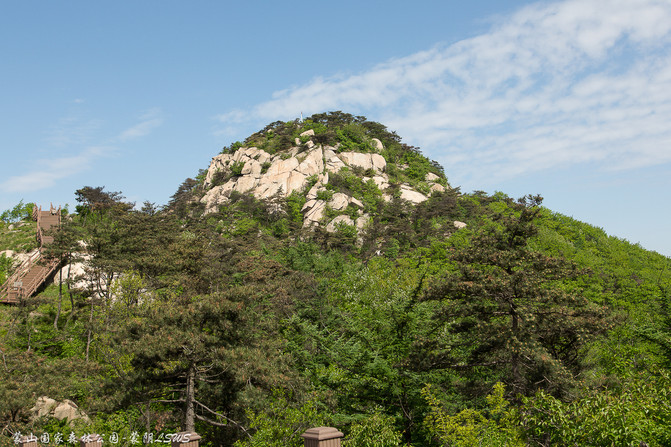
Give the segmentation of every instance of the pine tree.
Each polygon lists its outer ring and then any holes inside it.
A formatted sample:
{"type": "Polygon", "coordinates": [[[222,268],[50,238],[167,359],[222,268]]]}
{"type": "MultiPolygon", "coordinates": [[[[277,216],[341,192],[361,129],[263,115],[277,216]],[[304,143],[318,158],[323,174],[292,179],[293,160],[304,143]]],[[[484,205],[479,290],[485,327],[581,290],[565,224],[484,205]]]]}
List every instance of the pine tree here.
{"type": "Polygon", "coordinates": [[[426,294],[425,299],[439,301],[441,305],[435,321],[447,331],[441,362],[472,377],[482,374],[490,381],[500,379],[507,383],[513,394],[529,394],[540,388],[559,395],[569,390],[581,369],[581,353],[587,341],[607,328],[604,309],[595,306],[582,296],[575,280],[583,274],[574,264],[563,259],[550,257],[530,249],[528,242],[538,232],[534,221],[540,217],[542,198],[529,196],[516,202],[509,201],[508,211],[496,214],[493,221],[472,238],[470,245],[454,249],[451,259],[456,263],[454,271],[450,272],[426,294]]]}

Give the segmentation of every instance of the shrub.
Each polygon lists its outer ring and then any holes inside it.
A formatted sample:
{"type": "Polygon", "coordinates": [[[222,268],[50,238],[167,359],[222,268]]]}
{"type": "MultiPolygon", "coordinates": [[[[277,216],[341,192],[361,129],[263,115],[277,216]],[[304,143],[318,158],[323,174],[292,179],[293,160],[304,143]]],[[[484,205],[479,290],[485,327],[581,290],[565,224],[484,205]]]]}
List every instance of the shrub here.
{"type": "Polygon", "coordinates": [[[302,223],[303,219],[302,208],[306,201],[306,198],[302,195],[295,191],[288,196],[286,200],[287,206],[287,213],[292,221],[298,223],[302,223]]]}
{"type": "Polygon", "coordinates": [[[338,151],[351,151],[355,150],[361,152],[374,152],[374,149],[369,139],[366,134],[365,128],[359,124],[353,123],[344,125],[342,128],[336,130],[336,136],[338,141],[341,145],[338,151]]]}
{"type": "Polygon", "coordinates": [[[0,284],[4,283],[6,279],[11,273],[13,265],[13,259],[6,257],[4,253],[0,255],[0,284]]]}
{"type": "Polygon", "coordinates": [[[236,141],[229,146],[225,146],[221,151],[220,154],[227,154],[236,152],[239,148],[243,147],[243,143],[239,141],[236,141]]]}
{"type": "Polygon", "coordinates": [[[401,433],[397,431],[394,425],[394,418],[378,412],[368,416],[359,422],[353,424],[349,436],[343,441],[343,447],[398,447],[401,443],[401,433]]]}
{"type": "Polygon", "coordinates": [[[671,442],[671,378],[667,372],[659,371],[657,376],[633,376],[618,390],[608,389],[588,392],[582,397],[570,403],[565,403],[547,394],[541,392],[525,401],[525,425],[528,435],[539,445],[564,445],[621,446],[630,445],[669,446],[671,442]]]}
{"type": "Polygon", "coordinates": [[[273,223],[271,229],[273,236],[280,238],[284,237],[289,234],[290,229],[288,220],[285,218],[283,218],[273,223]]]}
{"type": "Polygon", "coordinates": [[[214,187],[219,186],[227,182],[231,177],[230,173],[224,170],[219,170],[214,173],[214,174],[211,179],[211,187],[214,187]]]}
{"type": "Polygon", "coordinates": [[[331,200],[333,196],[333,191],[327,190],[318,190],[316,196],[317,200],[322,200],[327,202],[331,200]]]}
{"type": "Polygon", "coordinates": [[[364,212],[368,212],[368,213],[377,211],[379,207],[384,201],[382,193],[375,182],[371,179],[363,184],[363,187],[361,200],[364,206],[364,212]]]}
{"type": "Polygon", "coordinates": [[[350,203],[344,211],[343,215],[344,214],[348,215],[352,220],[356,221],[356,220],[359,216],[359,208],[356,204],[350,203]]]}
{"type": "Polygon", "coordinates": [[[236,177],[242,175],[242,171],[244,167],[245,163],[242,161],[238,161],[240,162],[235,162],[231,164],[230,168],[232,176],[236,177]]]}
{"type": "Polygon", "coordinates": [[[425,421],[427,428],[443,445],[467,447],[481,445],[482,440],[487,440],[487,446],[524,446],[520,431],[519,417],[517,413],[504,398],[504,386],[500,382],[495,385],[491,394],[487,396],[487,406],[486,410],[465,409],[454,415],[447,413],[431,387],[427,385],[421,392],[431,409],[425,421]]]}
{"type": "Polygon", "coordinates": [[[229,229],[228,233],[234,236],[239,236],[255,232],[258,226],[258,222],[252,218],[248,217],[238,216],[233,222],[229,229]]]}
{"type": "Polygon", "coordinates": [[[341,240],[342,238],[342,242],[347,243],[353,244],[356,240],[357,234],[357,230],[355,226],[347,224],[343,222],[340,222],[335,225],[336,233],[341,240]]]}
{"type": "Polygon", "coordinates": [[[317,174],[313,174],[306,179],[306,185],[304,189],[307,191],[309,191],[319,180],[318,176],[317,174]]]}
{"type": "Polygon", "coordinates": [[[324,425],[326,421],[325,415],[319,411],[315,401],[308,401],[301,404],[290,402],[284,392],[280,390],[275,390],[262,411],[254,412],[251,408],[246,411],[250,426],[253,430],[253,434],[250,438],[236,441],[233,447],[299,447],[304,445],[303,439],[299,436],[312,426],[324,425]]]}
{"type": "Polygon", "coordinates": [[[342,192],[358,199],[362,199],[363,185],[363,180],[352,172],[349,168],[344,167],[337,173],[332,173],[329,178],[329,182],[326,186],[329,190],[342,192]]]}

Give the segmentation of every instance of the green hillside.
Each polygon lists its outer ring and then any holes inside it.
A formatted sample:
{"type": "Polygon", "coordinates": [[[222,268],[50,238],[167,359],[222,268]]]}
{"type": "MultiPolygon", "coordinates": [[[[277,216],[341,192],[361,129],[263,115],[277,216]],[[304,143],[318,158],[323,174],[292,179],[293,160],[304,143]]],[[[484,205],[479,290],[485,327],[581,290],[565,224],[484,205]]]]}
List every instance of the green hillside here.
{"type": "MultiPolygon", "coordinates": [[[[121,193],[88,186],[77,191],[77,210],[58,233],[49,253],[84,268],[64,270],[62,285],[52,285],[20,306],[0,308],[0,445],[11,445],[16,432],[61,434],[116,433],[130,445],[132,434],[152,433],[155,439],[183,430],[196,430],[207,446],[302,446],[300,435],[309,427],[333,426],[345,433],[345,446],[562,446],[671,446],[671,316],[670,312],[671,260],[543,207],[539,195],[513,199],[502,193],[464,193],[449,184],[442,168],[380,124],[340,112],[315,115],[303,121],[277,122],[221,151],[227,156],[252,146],[283,162],[316,147],[333,147],[336,154],[355,152],[382,155],[386,163],[383,173],[346,166],[328,175],[328,182],[311,178],[302,189],[264,199],[233,190],[215,208],[205,209],[207,192],[243,175],[244,163],[208,176],[207,169],[184,181],[166,206],[128,204],[121,193]],[[39,396],[72,400],[91,418],[70,423],[47,416],[33,419],[30,410],[39,396]],[[325,202],[324,215],[317,225],[305,225],[309,200],[325,202]],[[339,224],[328,230],[326,224],[339,216],[367,219],[364,226],[339,224]],[[416,204],[402,198],[402,188],[419,192],[426,199],[416,204]],[[347,207],[332,206],[335,193],[349,197],[347,207]],[[307,198],[316,182],[323,182],[314,199],[307,198]],[[383,175],[385,189],[371,179],[383,175]]],[[[17,239],[17,227],[0,226],[0,250],[30,247],[17,239]]]]}

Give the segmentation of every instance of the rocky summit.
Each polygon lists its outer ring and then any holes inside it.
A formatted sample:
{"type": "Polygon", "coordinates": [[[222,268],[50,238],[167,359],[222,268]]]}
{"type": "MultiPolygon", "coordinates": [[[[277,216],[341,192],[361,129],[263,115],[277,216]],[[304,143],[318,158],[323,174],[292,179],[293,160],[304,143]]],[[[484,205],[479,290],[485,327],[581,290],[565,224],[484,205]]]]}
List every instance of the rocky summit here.
{"type": "MultiPolygon", "coordinates": [[[[334,176],[353,176],[385,201],[391,201],[393,197],[419,204],[436,192],[443,192],[449,187],[444,176],[429,171],[420,173],[402,158],[393,157],[379,138],[363,135],[355,145],[339,132],[342,140],[324,144],[321,136],[330,129],[325,126],[315,126],[311,120],[304,123],[291,123],[300,130],[289,146],[272,153],[256,146],[241,146],[213,157],[206,173],[203,188],[205,192],[200,201],[205,207],[205,214],[217,211],[218,207],[228,202],[232,193],[251,193],[258,199],[268,199],[299,194],[306,198],[302,208],[304,229],[321,223],[329,231],[335,231],[337,224],[356,226],[360,231],[371,220],[361,197],[346,188],[341,188],[333,183],[334,176]],[[311,126],[317,127],[317,133],[314,128],[302,129],[311,126]],[[351,210],[356,207],[356,217],[351,210]]],[[[261,133],[275,138],[273,129],[267,129],[261,133]]],[[[251,137],[245,141],[255,140],[251,137]]]]}

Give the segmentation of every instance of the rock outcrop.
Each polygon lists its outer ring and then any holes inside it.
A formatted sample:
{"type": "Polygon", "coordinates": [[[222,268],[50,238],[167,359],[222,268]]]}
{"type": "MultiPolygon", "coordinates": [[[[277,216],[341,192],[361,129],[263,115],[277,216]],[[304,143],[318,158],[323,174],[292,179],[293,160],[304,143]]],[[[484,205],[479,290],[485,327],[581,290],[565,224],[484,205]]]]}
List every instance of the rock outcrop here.
{"type": "MultiPolygon", "coordinates": [[[[339,145],[334,146],[315,144],[311,139],[316,135],[313,129],[301,132],[295,146],[276,154],[271,154],[256,147],[243,147],[232,153],[221,154],[213,157],[205,177],[204,185],[206,192],[200,200],[205,205],[205,213],[215,212],[220,205],[227,202],[233,192],[253,194],[257,199],[268,199],[275,196],[288,197],[294,190],[305,194],[306,202],[302,208],[304,229],[322,223],[326,225],[327,231],[333,231],[338,223],[356,226],[361,231],[367,224],[369,217],[360,218],[355,221],[348,217],[338,216],[325,222],[325,216],[340,212],[344,214],[349,206],[357,206],[360,217],[364,214],[364,206],[361,201],[344,193],[328,191],[329,174],[339,173],[344,169],[363,171],[362,181],[366,182],[372,179],[385,200],[391,200],[390,180],[387,172],[387,161],[379,152],[385,150],[382,141],[373,138],[371,146],[378,152],[339,151],[339,145]]],[[[401,184],[400,189],[400,198],[416,204],[429,198],[408,184],[401,184]]],[[[425,191],[444,191],[444,186],[438,183],[440,177],[430,172],[425,179],[425,191]]]]}
{"type": "Polygon", "coordinates": [[[260,199],[266,199],[278,194],[286,196],[297,190],[302,190],[308,182],[308,178],[314,176],[319,180],[324,180],[324,156],[321,146],[316,146],[306,152],[298,154],[298,148],[293,148],[289,153],[272,156],[263,150],[255,148],[242,148],[232,154],[222,154],[213,158],[207,173],[205,181],[205,187],[210,188],[201,201],[206,204],[206,212],[213,212],[219,204],[226,202],[232,191],[243,193],[250,192],[260,199]],[[224,184],[218,185],[214,184],[219,174],[228,177],[224,184]]]}
{"type": "Polygon", "coordinates": [[[37,399],[35,406],[30,409],[33,420],[46,417],[53,417],[59,420],[65,419],[70,423],[81,418],[86,423],[91,423],[90,419],[85,413],[81,411],[75,403],[70,400],[66,399],[60,402],[46,396],[43,396],[37,399]]]}

